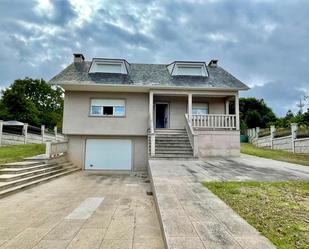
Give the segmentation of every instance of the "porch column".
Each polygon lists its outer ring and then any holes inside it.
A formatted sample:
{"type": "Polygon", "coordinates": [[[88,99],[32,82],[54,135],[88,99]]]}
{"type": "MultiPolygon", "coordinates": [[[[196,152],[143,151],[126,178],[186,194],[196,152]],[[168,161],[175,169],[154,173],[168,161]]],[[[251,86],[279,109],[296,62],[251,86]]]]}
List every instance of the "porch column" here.
{"type": "Polygon", "coordinates": [[[149,117],[150,127],[149,127],[152,134],[154,132],[153,121],[153,94],[151,91],[149,94],[149,117]]]}
{"type": "Polygon", "coordinates": [[[240,126],[239,113],[239,96],[238,91],[235,95],[235,106],[236,122],[236,130],[240,130],[240,126]]]}
{"type": "Polygon", "coordinates": [[[191,124],[192,116],[192,93],[189,93],[188,96],[188,100],[187,111],[189,123],[191,124]]]}
{"type": "Polygon", "coordinates": [[[229,112],[229,101],[228,98],[225,102],[225,114],[227,114],[228,116],[229,112]]]}
{"type": "Polygon", "coordinates": [[[150,154],[151,156],[155,156],[155,137],[153,121],[153,92],[150,92],[149,95],[149,117],[150,139],[150,154]]]}

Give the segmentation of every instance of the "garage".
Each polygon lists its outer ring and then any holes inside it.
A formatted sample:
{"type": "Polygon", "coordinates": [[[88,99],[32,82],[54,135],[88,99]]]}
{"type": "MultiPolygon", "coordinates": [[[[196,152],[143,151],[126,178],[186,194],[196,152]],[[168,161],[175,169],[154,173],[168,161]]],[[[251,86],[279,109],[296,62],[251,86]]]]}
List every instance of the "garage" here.
{"type": "Polygon", "coordinates": [[[85,164],[85,169],[88,170],[131,170],[132,166],[132,141],[129,139],[86,139],[85,164]]]}

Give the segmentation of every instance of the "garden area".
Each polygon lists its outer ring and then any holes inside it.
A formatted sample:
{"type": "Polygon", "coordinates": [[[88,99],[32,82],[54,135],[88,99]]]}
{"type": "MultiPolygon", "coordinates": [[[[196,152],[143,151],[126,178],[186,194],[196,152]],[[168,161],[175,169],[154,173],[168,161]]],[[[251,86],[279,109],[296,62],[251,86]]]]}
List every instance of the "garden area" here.
{"type": "Polygon", "coordinates": [[[204,186],[210,190],[225,202],[243,218],[271,241],[279,249],[309,249],[309,182],[297,181],[289,182],[203,182],[204,186]]]}
{"type": "Polygon", "coordinates": [[[264,148],[259,148],[249,143],[242,143],[241,146],[241,153],[271,159],[277,160],[281,161],[309,166],[309,154],[293,154],[295,153],[279,150],[275,150],[264,148]]]}
{"type": "Polygon", "coordinates": [[[45,153],[45,144],[23,144],[21,145],[16,145],[6,146],[0,147],[0,164],[19,161],[23,160],[25,157],[29,157],[45,153]]]}

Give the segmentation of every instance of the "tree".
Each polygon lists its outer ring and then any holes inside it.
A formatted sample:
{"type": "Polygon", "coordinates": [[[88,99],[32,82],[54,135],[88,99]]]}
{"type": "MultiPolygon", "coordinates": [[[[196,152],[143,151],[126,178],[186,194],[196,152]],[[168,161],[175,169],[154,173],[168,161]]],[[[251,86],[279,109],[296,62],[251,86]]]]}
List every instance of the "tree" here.
{"type": "Polygon", "coordinates": [[[272,109],[267,106],[263,99],[249,98],[240,98],[240,108],[239,106],[240,113],[241,123],[244,123],[249,128],[261,127],[262,128],[268,127],[271,123],[276,121],[277,120],[276,116],[273,112],[272,109]]]}
{"type": "Polygon", "coordinates": [[[0,119],[7,120],[16,120],[38,126],[43,124],[50,128],[56,125],[61,128],[62,124],[63,102],[63,93],[60,87],[56,87],[54,88],[43,80],[27,78],[23,79],[18,79],[8,88],[2,91],[2,97],[0,101],[0,119]]]}

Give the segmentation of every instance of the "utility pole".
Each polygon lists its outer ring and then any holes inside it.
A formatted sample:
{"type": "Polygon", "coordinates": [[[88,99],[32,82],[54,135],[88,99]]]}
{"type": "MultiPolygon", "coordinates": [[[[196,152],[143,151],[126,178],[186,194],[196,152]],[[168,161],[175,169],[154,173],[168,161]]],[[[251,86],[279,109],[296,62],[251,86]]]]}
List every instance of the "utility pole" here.
{"type": "Polygon", "coordinates": [[[303,107],[305,106],[302,100],[303,99],[300,99],[299,104],[297,106],[299,109],[299,113],[302,114],[303,112],[303,107]]]}

